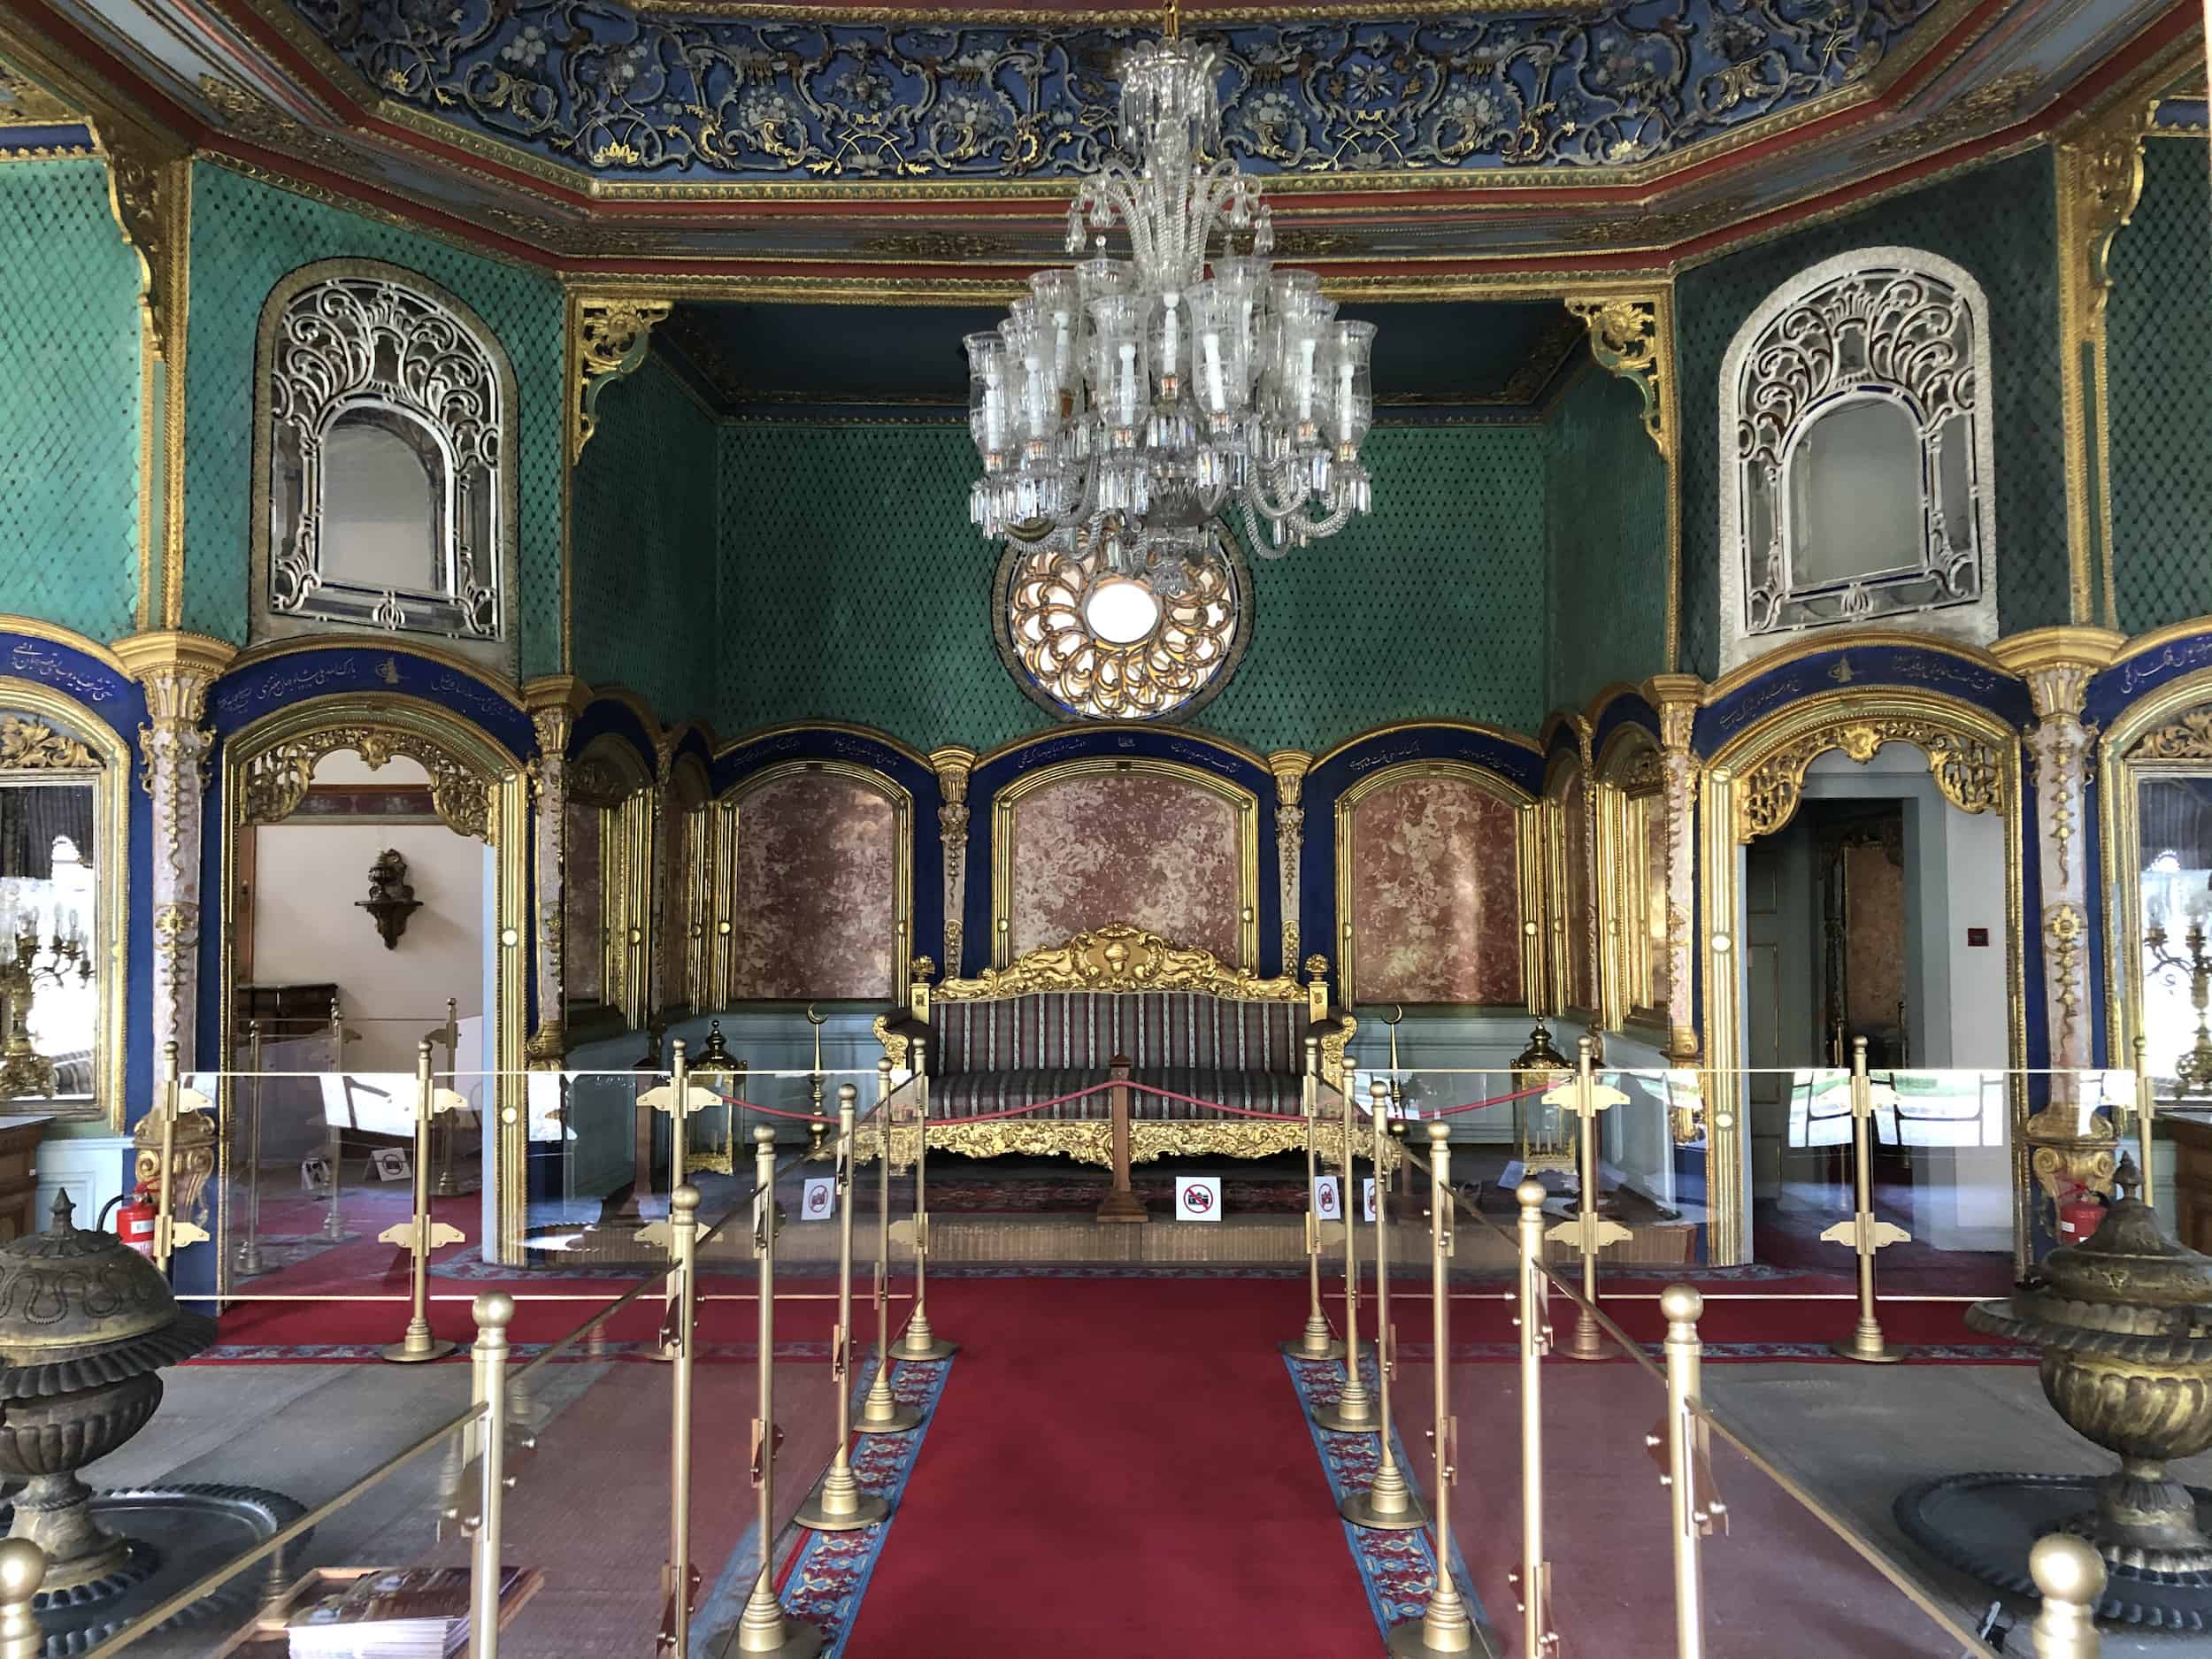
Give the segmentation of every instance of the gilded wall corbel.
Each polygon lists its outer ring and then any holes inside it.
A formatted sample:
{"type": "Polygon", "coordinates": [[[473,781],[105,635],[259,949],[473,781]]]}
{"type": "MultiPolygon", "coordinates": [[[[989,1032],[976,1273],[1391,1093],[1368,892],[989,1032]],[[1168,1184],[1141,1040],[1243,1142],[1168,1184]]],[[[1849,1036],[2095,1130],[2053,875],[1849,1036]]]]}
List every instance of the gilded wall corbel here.
{"type": "Polygon", "coordinates": [[[115,652],[144,690],[150,721],[139,727],[140,782],[149,797],[151,837],[152,1039],[157,1051],[173,1047],[182,1071],[195,1069],[197,1017],[197,975],[204,802],[215,735],[204,724],[207,693],[235,653],[235,646],[203,636],[166,631],[134,635],[116,643],[115,652]]]}
{"type": "Polygon", "coordinates": [[[588,699],[582,681],[564,674],[533,680],[525,687],[525,696],[540,749],[530,768],[533,789],[537,1023],[525,1047],[532,1068],[559,1068],[565,1056],[565,884],[568,798],[565,753],[574,719],[588,699]]]}
{"type": "Polygon", "coordinates": [[[1642,400],[1641,420],[1666,469],[1664,670],[1671,673],[1678,663],[1681,536],[1678,386],[1676,371],[1673,295],[1671,286],[1647,294],[1609,295],[1566,299],[1567,309],[1588,327],[1593,356],[1601,367],[1635,386],[1642,400]]]}
{"type": "Polygon", "coordinates": [[[1279,750],[1267,756],[1278,790],[1277,826],[1279,887],[1281,963],[1286,974],[1297,961],[1300,943],[1299,886],[1302,849],[1302,781],[1312,764],[1312,757],[1302,750],[1279,750]]]}
{"type": "Polygon", "coordinates": [[[2062,139],[2056,148],[2056,196],[2064,460],[2067,496],[2070,621],[2081,626],[2098,618],[2098,583],[2101,581],[2101,621],[2116,627],[2116,591],[2113,568],[2107,359],[2107,311],[2112,284],[2110,257],[2115,238],[2132,216],[2143,187],[2143,142],[2153,104],[2147,99],[2132,99],[2062,139]]]}
{"type": "Polygon", "coordinates": [[[939,781],[941,801],[938,816],[942,853],[944,906],[943,946],[949,975],[956,978],[964,974],[964,916],[969,819],[967,792],[971,773],[978,757],[975,750],[952,744],[932,751],[928,758],[939,781]]]}
{"type": "Polygon", "coordinates": [[[1691,995],[1695,957],[1692,918],[1695,912],[1695,814],[1700,768],[1691,746],[1695,716],[1701,703],[1704,684],[1694,675],[1670,674],[1652,677],[1643,689],[1661,718],[1664,810],[1666,815],[1666,894],[1669,1056],[1682,1064],[1694,1063],[1700,1051],[1691,995]]]}
{"type": "Polygon", "coordinates": [[[671,314],[672,301],[576,295],[571,296],[568,329],[570,380],[568,454],[572,465],[595,430],[597,400],[606,385],[634,372],[645,359],[652,327],[671,314]]]}

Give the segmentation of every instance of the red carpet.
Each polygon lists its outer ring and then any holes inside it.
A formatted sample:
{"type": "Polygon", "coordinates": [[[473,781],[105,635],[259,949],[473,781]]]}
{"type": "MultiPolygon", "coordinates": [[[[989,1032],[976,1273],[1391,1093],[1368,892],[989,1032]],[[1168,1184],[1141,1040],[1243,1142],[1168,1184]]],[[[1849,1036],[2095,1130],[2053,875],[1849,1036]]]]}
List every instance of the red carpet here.
{"type": "Polygon", "coordinates": [[[963,1348],[846,1650],[847,1659],[1119,1659],[1177,1653],[1303,1659],[1378,1652],[1379,1636],[1277,1344],[1301,1323],[1303,1286],[1288,1280],[997,1280],[932,1284],[932,1323],[963,1348]]]}

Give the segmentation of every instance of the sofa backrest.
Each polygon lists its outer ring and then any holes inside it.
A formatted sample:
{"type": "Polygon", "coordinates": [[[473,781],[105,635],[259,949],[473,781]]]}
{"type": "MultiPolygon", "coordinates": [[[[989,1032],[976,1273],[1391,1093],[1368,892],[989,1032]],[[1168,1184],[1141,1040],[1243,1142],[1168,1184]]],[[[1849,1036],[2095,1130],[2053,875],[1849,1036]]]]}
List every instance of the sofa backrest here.
{"type": "Polygon", "coordinates": [[[1303,1068],[1302,1045],[1309,1013],[1304,1001],[1238,1001],[1186,992],[1077,992],[1035,993],[1005,1000],[940,1002],[932,1007],[928,1069],[933,1073],[1095,1068],[1102,1072],[1118,1055],[1136,1065],[1298,1074],[1303,1068]]]}

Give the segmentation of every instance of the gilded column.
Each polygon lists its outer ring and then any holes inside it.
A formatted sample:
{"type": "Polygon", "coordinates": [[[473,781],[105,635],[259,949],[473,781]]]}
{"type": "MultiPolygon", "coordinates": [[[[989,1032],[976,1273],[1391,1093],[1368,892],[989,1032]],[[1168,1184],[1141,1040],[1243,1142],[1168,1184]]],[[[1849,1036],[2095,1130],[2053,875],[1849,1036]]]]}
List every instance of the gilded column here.
{"type": "Polygon", "coordinates": [[[565,753],[573,721],[588,695],[581,682],[570,676],[553,676],[530,682],[525,691],[540,751],[530,769],[534,799],[534,872],[537,1024],[525,1048],[528,1062],[534,1068],[558,1068],[565,1058],[564,937],[566,809],[568,804],[565,753]]]}
{"type": "Polygon", "coordinates": [[[1695,675],[1670,674],[1652,677],[1644,690],[1660,713],[1663,745],[1663,807],[1666,822],[1666,953],[1668,973],[1668,1055],[1679,1063],[1695,1063],[1701,1047],[1692,1012],[1696,946],[1691,920],[1695,913],[1695,816],[1700,769],[1692,749],[1694,724],[1704,686],[1695,675]]]}
{"type": "Polygon", "coordinates": [[[2077,1072],[2093,1066],[2089,931],[2093,909],[2086,869],[2086,839],[2093,828],[2086,801],[2087,776],[2095,733],[2081,718],[2089,681],[2124,642],[2122,635],[2094,628],[2052,627],[2016,635],[1993,648],[2001,661],[2026,681],[2037,720],[2024,740],[2034,769],[2036,821],[2032,827],[2039,856],[2041,909],[2037,923],[2043,960],[2051,1069],[2049,1103],[2025,1125],[2030,1167],[2038,1182],[2056,1200],[2072,1185],[2109,1186],[2114,1134],[2101,1120],[2082,1120],[2077,1072]]]}
{"type": "Polygon", "coordinates": [[[215,734],[204,724],[208,692],[235,652],[228,643],[172,630],[137,634],[117,643],[116,652],[144,690],[150,719],[140,727],[141,783],[150,797],[152,844],[152,1047],[158,1055],[173,1043],[180,1069],[192,1070],[196,1063],[197,978],[204,802],[215,734]]]}
{"type": "Polygon", "coordinates": [[[1312,764],[1312,757],[1302,750],[1280,750],[1271,753],[1267,760],[1278,789],[1277,833],[1279,863],[1281,958],[1283,973],[1288,975],[1297,962],[1300,944],[1299,892],[1302,848],[1302,782],[1312,764]]]}
{"type": "Polygon", "coordinates": [[[964,917],[969,815],[967,791],[971,772],[978,757],[974,750],[956,744],[933,749],[928,757],[940,786],[939,825],[942,849],[944,910],[943,939],[947,977],[963,978],[964,917]]]}

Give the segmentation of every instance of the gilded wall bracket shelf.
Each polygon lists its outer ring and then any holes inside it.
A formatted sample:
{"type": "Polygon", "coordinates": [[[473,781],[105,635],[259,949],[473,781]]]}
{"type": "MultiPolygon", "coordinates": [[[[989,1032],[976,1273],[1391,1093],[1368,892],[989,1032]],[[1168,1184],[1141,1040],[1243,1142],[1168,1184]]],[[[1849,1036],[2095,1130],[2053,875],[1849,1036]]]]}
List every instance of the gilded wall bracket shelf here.
{"type": "Polygon", "coordinates": [[[607,385],[634,372],[645,360],[652,328],[669,316],[673,305],[667,300],[578,296],[572,300],[570,333],[572,344],[572,426],[569,442],[569,457],[572,465],[595,430],[597,400],[607,385]]]}

